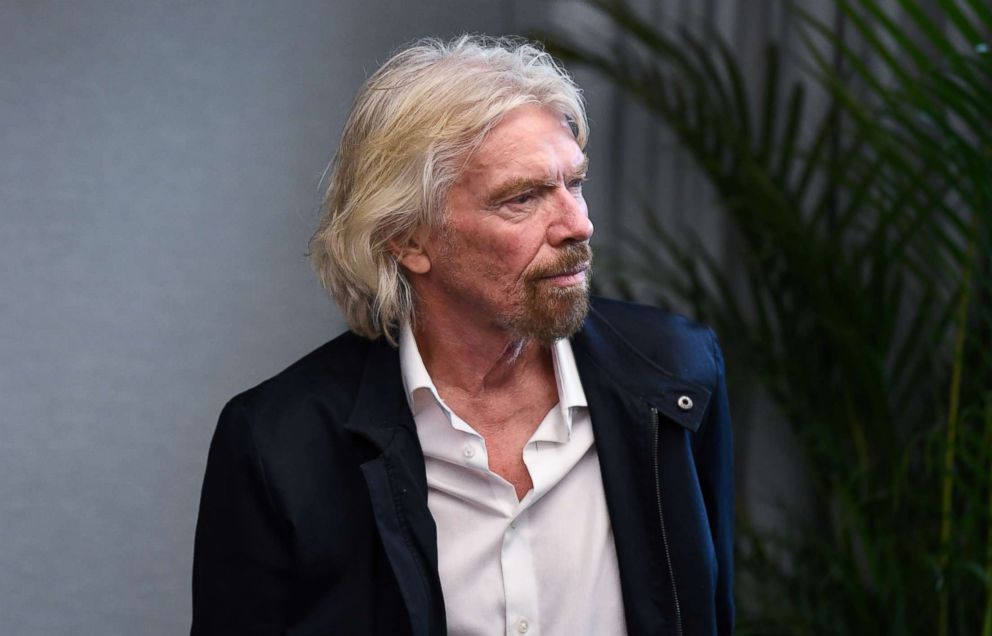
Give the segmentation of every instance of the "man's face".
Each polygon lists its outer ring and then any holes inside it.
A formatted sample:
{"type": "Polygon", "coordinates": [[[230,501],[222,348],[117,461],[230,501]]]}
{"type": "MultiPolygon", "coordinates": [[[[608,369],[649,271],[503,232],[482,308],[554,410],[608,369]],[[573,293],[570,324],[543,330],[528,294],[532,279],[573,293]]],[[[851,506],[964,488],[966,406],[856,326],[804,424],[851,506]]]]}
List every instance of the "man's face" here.
{"type": "Polygon", "coordinates": [[[433,287],[429,299],[444,306],[430,309],[455,312],[453,316],[547,343],[573,334],[580,327],[588,308],[588,280],[591,255],[588,242],[593,232],[582,190],[587,161],[564,119],[549,110],[529,104],[509,112],[486,138],[448,194],[445,223],[441,231],[431,234],[427,248],[431,263],[424,282],[433,287]]]}

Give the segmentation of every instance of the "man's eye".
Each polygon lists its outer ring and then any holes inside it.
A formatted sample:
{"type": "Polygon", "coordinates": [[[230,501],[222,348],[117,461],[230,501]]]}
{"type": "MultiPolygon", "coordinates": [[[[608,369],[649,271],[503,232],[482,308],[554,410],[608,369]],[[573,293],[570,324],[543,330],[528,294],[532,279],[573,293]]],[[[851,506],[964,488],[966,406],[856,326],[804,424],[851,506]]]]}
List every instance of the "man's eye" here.
{"type": "Polygon", "coordinates": [[[586,182],[586,177],[582,177],[572,180],[568,185],[569,189],[573,191],[581,191],[585,182],[586,182]]]}
{"type": "Polygon", "coordinates": [[[527,192],[518,195],[508,200],[507,203],[512,204],[521,205],[525,204],[529,202],[534,198],[534,194],[531,192],[527,192]]]}

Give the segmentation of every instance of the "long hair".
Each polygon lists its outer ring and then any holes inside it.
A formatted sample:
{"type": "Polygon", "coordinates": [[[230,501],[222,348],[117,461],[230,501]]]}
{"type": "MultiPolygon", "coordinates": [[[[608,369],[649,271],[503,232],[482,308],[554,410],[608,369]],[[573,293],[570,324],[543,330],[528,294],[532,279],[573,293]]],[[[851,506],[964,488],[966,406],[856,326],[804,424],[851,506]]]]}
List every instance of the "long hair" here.
{"type": "Polygon", "coordinates": [[[352,105],[332,167],[319,225],[309,242],[310,261],[324,286],[339,305],[352,331],[369,339],[383,335],[395,345],[398,326],[412,315],[413,292],[390,246],[406,243],[419,228],[441,228],[447,192],[485,136],[507,112],[526,104],[536,104],[557,112],[569,122],[580,148],[586,146],[588,127],[581,91],[551,56],[530,42],[517,39],[465,35],[448,42],[435,39],[421,40],[391,57],[362,87],[352,105]]]}

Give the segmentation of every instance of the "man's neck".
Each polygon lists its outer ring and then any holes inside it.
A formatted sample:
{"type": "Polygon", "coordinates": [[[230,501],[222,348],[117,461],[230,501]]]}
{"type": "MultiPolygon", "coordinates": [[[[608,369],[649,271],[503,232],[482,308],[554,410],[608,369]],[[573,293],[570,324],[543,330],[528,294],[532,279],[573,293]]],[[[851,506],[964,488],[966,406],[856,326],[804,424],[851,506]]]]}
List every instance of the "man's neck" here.
{"type": "Polygon", "coordinates": [[[446,329],[436,323],[424,321],[414,326],[414,336],[424,364],[436,386],[441,390],[456,391],[464,397],[479,398],[489,395],[515,392],[538,378],[553,379],[554,373],[549,348],[533,340],[493,328],[461,325],[457,331],[446,329]]]}

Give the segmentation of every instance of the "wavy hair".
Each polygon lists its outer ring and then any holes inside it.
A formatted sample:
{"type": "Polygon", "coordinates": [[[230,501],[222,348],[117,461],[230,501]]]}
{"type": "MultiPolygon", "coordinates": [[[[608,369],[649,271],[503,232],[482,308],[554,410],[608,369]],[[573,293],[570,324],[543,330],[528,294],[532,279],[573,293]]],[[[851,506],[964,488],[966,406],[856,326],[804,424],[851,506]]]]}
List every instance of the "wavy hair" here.
{"type": "Polygon", "coordinates": [[[464,35],[448,42],[424,38],[394,55],[362,86],[352,106],[334,159],[318,228],[309,241],[309,259],[323,286],[338,303],[352,331],[373,340],[383,334],[394,346],[399,324],[413,315],[413,292],[390,246],[405,244],[419,228],[442,228],[447,192],[485,136],[507,112],[528,103],[546,107],[566,117],[581,148],[586,146],[588,127],[581,91],[566,72],[549,54],[525,40],[464,35]]]}

